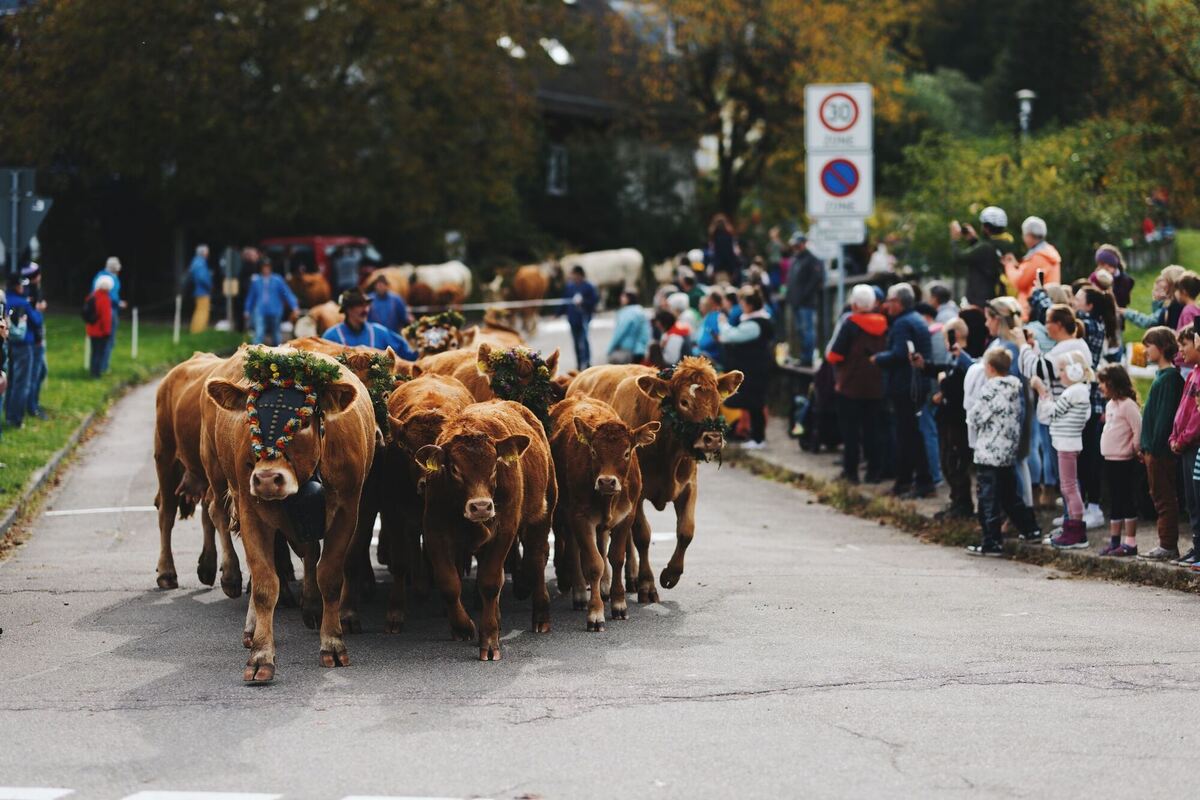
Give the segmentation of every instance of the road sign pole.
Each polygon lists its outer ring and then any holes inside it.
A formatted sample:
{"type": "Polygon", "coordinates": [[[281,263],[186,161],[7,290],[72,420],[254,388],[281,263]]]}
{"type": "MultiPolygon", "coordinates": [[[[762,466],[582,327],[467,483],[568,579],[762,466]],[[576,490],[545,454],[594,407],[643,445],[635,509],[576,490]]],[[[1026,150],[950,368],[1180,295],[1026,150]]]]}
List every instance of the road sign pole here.
{"type": "Polygon", "coordinates": [[[9,276],[19,274],[19,257],[21,248],[20,244],[21,240],[18,229],[19,223],[19,205],[20,201],[19,182],[19,173],[15,169],[10,172],[11,192],[11,236],[10,241],[6,243],[6,269],[9,276]]]}

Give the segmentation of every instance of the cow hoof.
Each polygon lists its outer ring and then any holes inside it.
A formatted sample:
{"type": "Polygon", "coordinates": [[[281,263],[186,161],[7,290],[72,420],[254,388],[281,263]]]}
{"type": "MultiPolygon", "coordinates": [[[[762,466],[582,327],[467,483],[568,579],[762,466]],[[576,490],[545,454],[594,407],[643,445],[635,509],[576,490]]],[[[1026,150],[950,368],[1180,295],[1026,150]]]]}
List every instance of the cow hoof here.
{"type": "Polygon", "coordinates": [[[230,598],[237,598],[241,596],[242,592],[242,584],[240,574],[236,574],[229,578],[222,577],[221,584],[222,591],[230,598]]]}
{"type": "Polygon", "coordinates": [[[212,587],[216,580],[216,568],[215,557],[208,560],[211,563],[206,563],[206,558],[202,555],[198,563],[197,570],[197,576],[201,584],[212,587]]]}
{"type": "Polygon", "coordinates": [[[611,617],[615,620],[628,620],[628,612],[627,607],[621,607],[619,608],[614,606],[611,610],[611,617]]]}
{"type": "Polygon", "coordinates": [[[348,667],[350,664],[348,654],[345,650],[340,651],[320,650],[320,659],[322,667],[329,668],[340,667],[348,667]]]}
{"type": "Polygon", "coordinates": [[[638,589],[638,600],[639,604],[650,604],[659,602],[659,598],[656,589],[652,587],[647,589],[638,589]]]}
{"type": "Polygon", "coordinates": [[[341,623],[344,633],[362,634],[362,625],[357,613],[353,613],[341,616],[341,623]]]}
{"type": "Polygon", "coordinates": [[[660,575],[660,583],[663,588],[668,589],[674,588],[678,583],[681,575],[681,571],[675,571],[668,567],[663,569],[660,575]]]}
{"type": "Polygon", "coordinates": [[[536,633],[549,633],[551,629],[551,625],[550,621],[536,622],[533,627],[533,631],[536,633]]]}
{"type": "Polygon", "coordinates": [[[248,663],[243,674],[243,679],[245,683],[253,685],[264,685],[272,682],[275,674],[275,666],[272,664],[258,664],[248,663]]]}
{"type": "Polygon", "coordinates": [[[477,636],[477,631],[474,624],[470,623],[469,627],[456,627],[452,625],[452,638],[457,641],[469,641],[474,640],[477,636]]]}
{"type": "Polygon", "coordinates": [[[178,589],[178,582],[177,575],[173,572],[160,574],[157,579],[157,585],[159,589],[167,590],[178,589]]]}
{"type": "Polygon", "coordinates": [[[603,620],[597,621],[587,620],[586,630],[589,632],[605,632],[605,624],[603,620]]]}
{"type": "Polygon", "coordinates": [[[480,648],[479,661],[497,661],[501,660],[501,652],[499,646],[489,647],[480,648]]]}

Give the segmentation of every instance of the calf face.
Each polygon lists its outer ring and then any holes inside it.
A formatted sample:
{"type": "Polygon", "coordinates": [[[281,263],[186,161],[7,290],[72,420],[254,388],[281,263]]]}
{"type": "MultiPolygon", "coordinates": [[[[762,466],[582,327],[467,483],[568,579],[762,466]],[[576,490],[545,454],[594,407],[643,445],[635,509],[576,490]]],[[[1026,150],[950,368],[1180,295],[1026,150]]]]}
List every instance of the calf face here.
{"type": "MultiPolygon", "coordinates": [[[[250,495],[263,500],[282,500],[297,493],[301,480],[306,480],[312,475],[321,459],[323,443],[314,423],[318,416],[314,415],[307,420],[288,445],[285,456],[254,460],[250,446],[248,415],[246,436],[235,445],[244,453],[250,472],[248,478],[250,495]]],[[[248,388],[220,378],[212,378],[205,385],[206,394],[219,408],[231,413],[247,415],[248,388]]],[[[338,381],[323,389],[318,402],[322,413],[330,417],[342,413],[354,403],[358,389],[350,383],[338,381]]]]}
{"type": "Polygon", "coordinates": [[[531,442],[528,436],[516,434],[497,441],[481,435],[456,436],[444,445],[427,445],[420,448],[415,457],[427,474],[439,474],[454,488],[454,496],[463,499],[463,517],[472,522],[486,523],[496,516],[495,496],[498,469],[505,469],[517,462],[531,442]]]}
{"type": "MultiPolygon", "coordinates": [[[[733,394],[742,383],[743,373],[736,371],[723,374],[718,378],[711,366],[700,368],[688,363],[702,359],[684,359],[669,380],[654,375],[643,375],[637,379],[638,388],[652,398],[669,401],[680,417],[689,422],[698,423],[718,417],[723,401],[733,394]]],[[[725,444],[723,434],[715,429],[698,432],[694,441],[686,443],[695,450],[707,454],[718,453],[725,444]]]]}
{"type": "Polygon", "coordinates": [[[603,496],[612,496],[620,493],[630,465],[634,448],[652,443],[660,426],[656,421],[647,423],[634,430],[621,422],[606,422],[594,427],[578,417],[573,419],[576,437],[588,448],[591,464],[590,475],[594,477],[593,489],[603,496]]]}

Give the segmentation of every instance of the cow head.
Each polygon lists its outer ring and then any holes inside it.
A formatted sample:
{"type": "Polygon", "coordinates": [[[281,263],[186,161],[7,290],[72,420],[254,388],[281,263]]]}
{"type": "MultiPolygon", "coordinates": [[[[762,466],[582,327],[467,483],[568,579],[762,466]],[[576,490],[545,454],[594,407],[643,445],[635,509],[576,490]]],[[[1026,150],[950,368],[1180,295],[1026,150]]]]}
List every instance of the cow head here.
{"type": "Polygon", "coordinates": [[[637,380],[638,388],[648,396],[664,404],[664,421],[670,421],[673,434],[687,438],[680,443],[699,457],[707,458],[718,454],[724,446],[724,437],[719,424],[722,403],[737,391],[744,378],[743,373],[735,370],[718,376],[708,359],[701,357],[685,357],[677,366],[658,375],[642,375],[637,380]]]}
{"type": "Polygon", "coordinates": [[[618,421],[606,421],[594,427],[580,417],[575,417],[573,421],[576,438],[587,447],[590,455],[590,475],[594,477],[593,488],[599,494],[609,496],[620,493],[630,467],[634,448],[652,443],[660,427],[660,422],[652,421],[632,430],[625,423],[618,421]]]}
{"type": "Polygon", "coordinates": [[[523,346],[504,351],[494,347],[485,341],[479,345],[477,352],[477,365],[479,372],[488,379],[490,387],[498,398],[518,402],[529,407],[540,416],[544,415],[549,405],[560,392],[556,392],[553,382],[559,359],[559,353],[557,349],[543,360],[537,352],[523,346]],[[500,361],[510,362],[501,370],[500,361]],[[545,372],[538,369],[543,363],[546,368],[545,372]]]}
{"type": "Polygon", "coordinates": [[[452,496],[461,498],[463,505],[463,515],[469,522],[486,523],[496,516],[495,498],[498,470],[513,468],[530,444],[529,436],[517,434],[496,441],[481,434],[459,434],[441,445],[425,445],[417,451],[415,458],[430,480],[435,479],[451,490],[452,496]]]}
{"type": "MultiPolygon", "coordinates": [[[[289,444],[284,455],[253,460],[248,425],[244,436],[232,443],[244,457],[250,469],[249,490],[251,495],[263,500],[282,500],[295,494],[301,481],[306,480],[315,472],[322,455],[323,444],[314,415],[305,422],[289,444]]],[[[206,395],[222,410],[239,415],[248,420],[247,407],[248,388],[221,378],[212,378],[205,385],[206,395]]],[[[358,390],[354,384],[339,380],[323,388],[317,403],[321,413],[328,419],[344,412],[355,402],[358,390]]]]}

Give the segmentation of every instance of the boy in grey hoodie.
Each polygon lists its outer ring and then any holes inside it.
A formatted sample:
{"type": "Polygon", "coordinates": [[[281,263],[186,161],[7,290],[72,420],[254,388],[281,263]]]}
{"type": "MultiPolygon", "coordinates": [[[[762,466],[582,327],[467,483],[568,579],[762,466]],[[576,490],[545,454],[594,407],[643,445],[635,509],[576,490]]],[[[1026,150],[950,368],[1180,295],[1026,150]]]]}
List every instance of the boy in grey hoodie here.
{"type": "Polygon", "coordinates": [[[968,554],[982,556],[1003,556],[1001,528],[1006,514],[1025,540],[1036,541],[1042,537],[1033,511],[1022,501],[1013,467],[1016,461],[1022,423],[1021,382],[1009,374],[1012,356],[1006,349],[997,347],[985,352],[983,359],[987,380],[977,400],[968,413],[968,422],[976,433],[974,460],[977,472],[978,494],[978,512],[982,530],[982,544],[967,546],[968,554]]]}

